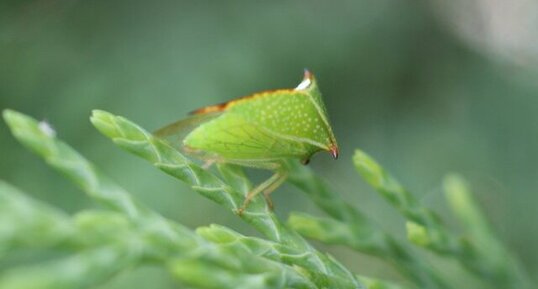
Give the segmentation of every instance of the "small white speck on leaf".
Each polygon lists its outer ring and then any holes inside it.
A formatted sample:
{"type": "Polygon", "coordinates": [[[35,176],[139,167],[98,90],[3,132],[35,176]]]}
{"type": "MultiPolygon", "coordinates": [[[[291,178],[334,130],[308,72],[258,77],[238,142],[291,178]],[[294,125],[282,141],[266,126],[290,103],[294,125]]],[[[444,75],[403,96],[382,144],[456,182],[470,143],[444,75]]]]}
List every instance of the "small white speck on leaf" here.
{"type": "Polygon", "coordinates": [[[54,137],[56,136],[56,132],[50,124],[46,121],[40,121],[38,125],[39,130],[49,137],[54,137]]]}

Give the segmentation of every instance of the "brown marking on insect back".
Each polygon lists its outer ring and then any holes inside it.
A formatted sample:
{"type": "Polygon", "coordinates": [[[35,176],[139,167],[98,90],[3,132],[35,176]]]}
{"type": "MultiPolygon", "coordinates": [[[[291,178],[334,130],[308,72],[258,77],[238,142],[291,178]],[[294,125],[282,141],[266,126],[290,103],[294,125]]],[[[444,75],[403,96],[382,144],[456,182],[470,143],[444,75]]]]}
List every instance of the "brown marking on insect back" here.
{"type": "MultiPolygon", "coordinates": [[[[270,94],[279,93],[291,93],[297,91],[294,89],[277,89],[273,90],[268,90],[245,96],[236,98],[226,102],[214,105],[203,107],[189,113],[192,115],[204,114],[208,113],[225,111],[231,107],[240,103],[254,99],[259,98],[266,96],[270,94]]],[[[314,81],[314,76],[309,70],[305,68],[304,71],[303,81],[309,79],[307,80],[314,81]]]]}
{"type": "Polygon", "coordinates": [[[228,103],[220,103],[220,104],[209,106],[197,109],[189,113],[189,114],[194,115],[206,114],[208,113],[224,111],[226,108],[228,103]]]}
{"type": "Polygon", "coordinates": [[[190,112],[191,115],[205,114],[208,113],[225,111],[231,107],[240,103],[251,100],[268,96],[277,93],[287,93],[296,92],[292,89],[277,89],[271,90],[264,91],[250,95],[245,96],[234,99],[227,102],[222,103],[201,108],[190,112]]]}

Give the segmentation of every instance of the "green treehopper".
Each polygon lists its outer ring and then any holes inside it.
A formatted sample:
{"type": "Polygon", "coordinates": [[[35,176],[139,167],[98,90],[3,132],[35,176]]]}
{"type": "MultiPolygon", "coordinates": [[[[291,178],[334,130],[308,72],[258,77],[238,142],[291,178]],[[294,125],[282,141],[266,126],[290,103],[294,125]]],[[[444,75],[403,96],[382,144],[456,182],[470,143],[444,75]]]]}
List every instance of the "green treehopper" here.
{"type": "Polygon", "coordinates": [[[158,130],[154,135],[161,137],[184,135],[180,144],[181,149],[187,153],[205,161],[207,167],[214,163],[225,163],[274,171],[271,177],[257,186],[248,193],[238,213],[242,213],[256,194],[262,193],[271,209],[272,205],[269,195],[285,181],[288,175],[288,170],[285,164],[289,159],[295,159],[307,164],[312,156],[319,151],[328,151],[336,160],[339,151],[316,80],[313,74],[306,70],[302,81],[295,89],[281,89],[261,92],[224,103],[202,108],[191,113],[191,117],[176,122],[158,130]]]}

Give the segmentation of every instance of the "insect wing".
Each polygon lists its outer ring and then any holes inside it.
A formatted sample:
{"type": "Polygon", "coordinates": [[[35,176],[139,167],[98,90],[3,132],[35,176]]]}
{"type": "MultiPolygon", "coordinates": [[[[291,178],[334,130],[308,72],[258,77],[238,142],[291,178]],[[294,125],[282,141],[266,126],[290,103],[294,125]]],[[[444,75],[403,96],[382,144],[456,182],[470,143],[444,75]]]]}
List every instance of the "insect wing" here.
{"type": "Polygon", "coordinates": [[[180,145],[183,139],[192,131],[201,125],[221,115],[221,112],[214,112],[210,113],[193,115],[184,119],[175,122],[165,126],[157,130],[153,133],[155,136],[166,140],[170,142],[175,145],[180,145]]]}
{"type": "Polygon", "coordinates": [[[200,126],[194,130],[186,137],[184,142],[188,147],[203,151],[212,153],[224,159],[233,160],[249,159],[254,160],[268,160],[294,156],[303,152],[300,147],[296,147],[287,141],[282,139],[255,123],[249,121],[240,114],[227,112],[219,117],[200,126]]]}

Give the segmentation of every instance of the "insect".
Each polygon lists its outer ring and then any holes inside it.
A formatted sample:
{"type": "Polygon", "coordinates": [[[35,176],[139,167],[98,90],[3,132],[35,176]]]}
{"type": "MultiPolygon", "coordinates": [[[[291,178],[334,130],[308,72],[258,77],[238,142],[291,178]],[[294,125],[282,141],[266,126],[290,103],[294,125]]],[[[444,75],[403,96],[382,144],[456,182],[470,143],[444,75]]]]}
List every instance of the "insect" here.
{"type": "Polygon", "coordinates": [[[328,151],[336,160],[339,153],[338,146],[328,119],[326,110],[314,75],[305,69],[303,81],[295,89],[281,89],[261,92],[224,103],[206,107],[193,111],[191,117],[166,126],[155,133],[159,137],[175,135],[179,132],[192,128],[183,139],[181,145],[185,152],[206,162],[207,167],[214,163],[225,163],[273,171],[275,173],[271,177],[257,186],[248,193],[242,205],[237,212],[241,215],[256,195],[262,193],[269,207],[274,208],[269,194],[278,188],[286,179],[288,175],[285,162],[290,159],[300,160],[303,164],[307,164],[312,156],[319,151],[328,151]]]}

